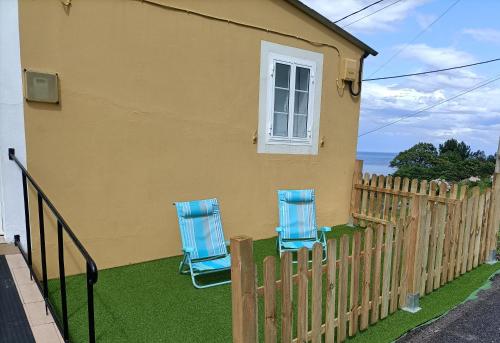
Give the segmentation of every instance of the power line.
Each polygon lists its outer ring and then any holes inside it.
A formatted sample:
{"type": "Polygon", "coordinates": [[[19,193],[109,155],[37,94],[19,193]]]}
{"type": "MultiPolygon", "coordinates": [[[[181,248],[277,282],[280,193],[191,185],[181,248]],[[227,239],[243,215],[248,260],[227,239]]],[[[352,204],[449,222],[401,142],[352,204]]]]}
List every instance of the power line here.
{"type": "Polygon", "coordinates": [[[398,119],[383,125],[374,129],[370,130],[358,135],[358,138],[380,130],[387,127],[402,121],[403,120],[408,118],[413,117],[428,110],[450,101],[455,99],[461,96],[465,95],[490,84],[496,81],[500,80],[500,75],[497,76],[484,82],[481,82],[470,88],[449,98],[440,101],[436,103],[421,109],[417,111],[403,116],[398,119]]]}
{"type": "Polygon", "coordinates": [[[385,62],[381,65],[373,72],[368,76],[370,77],[374,75],[382,69],[388,64],[411,44],[414,42],[443,17],[456,5],[460,2],[460,0],[456,0],[456,1],[446,8],[446,10],[434,20],[424,28],[415,36],[413,38],[410,42],[406,44],[399,50],[394,54],[385,62]]]}
{"type": "Polygon", "coordinates": [[[459,69],[478,65],[490,63],[498,61],[500,61],[500,58],[496,58],[494,59],[488,60],[469,64],[458,66],[447,68],[428,71],[415,73],[406,74],[390,76],[375,78],[364,79],[361,81],[370,81],[383,80],[399,78],[405,77],[422,75],[441,72],[446,71],[459,69]]]}
{"type": "Polygon", "coordinates": [[[335,23],[335,24],[354,15],[363,11],[385,0],[379,0],[366,6],[362,8],[361,9],[351,13],[333,22],[335,23]]]}
{"type": "Polygon", "coordinates": [[[393,2],[373,12],[358,19],[346,25],[342,26],[342,28],[345,28],[366,18],[371,16],[381,11],[398,3],[404,0],[397,0],[393,2]]]}

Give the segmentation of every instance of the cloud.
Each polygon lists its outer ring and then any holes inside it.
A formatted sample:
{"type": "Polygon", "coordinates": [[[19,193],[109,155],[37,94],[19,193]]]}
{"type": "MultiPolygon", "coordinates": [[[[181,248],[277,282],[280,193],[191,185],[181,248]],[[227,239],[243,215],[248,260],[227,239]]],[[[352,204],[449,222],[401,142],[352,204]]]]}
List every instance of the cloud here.
{"type": "MultiPolygon", "coordinates": [[[[396,143],[396,147],[389,145],[397,151],[409,147],[419,141],[423,141],[438,144],[449,138],[455,138],[465,141],[475,149],[482,149],[489,153],[493,153],[492,147],[496,147],[500,130],[500,106],[497,101],[500,97],[500,80],[431,109],[405,119],[395,124],[360,139],[359,149],[372,149],[372,145],[388,139],[396,143]]],[[[484,81],[491,76],[485,77],[479,74],[472,68],[377,82],[365,82],[363,86],[360,134],[392,122],[420,110],[452,97],[484,81]]],[[[475,61],[475,57],[469,53],[450,47],[433,47],[423,44],[416,44],[407,47],[401,56],[420,62],[424,66],[408,72],[414,72],[463,64],[475,61]]],[[[377,149],[388,149],[383,144],[377,149]]]]}
{"type": "Polygon", "coordinates": [[[493,43],[500,44],[500,32],[499,30],[484,28],[482,29],[465,29],[461,32],[464,34],[470,36],[474,39],[481,42],[488,42],[493,43]]]}
{"type": "MultiPolygon", "coordinates": [[[[442,143],[445,139],[454,138],[465,141],[475,149],[485,149],[487,153],[493,153],[492,147],[496,146],[500,129],[500,107],[496,101],[500,96],[500,87],[497,83],[487,86],[404,120],[360,139],[360,149],[365,149],[365,143],[369,150],[374,141],[386,140],[390,137],[395,137],[393,141],[396,145],[393,149],[397,151],[410,146],[419,141],[430,142],[434,144],[442,143]]],[[[411,82],[403,82],[384,85],[378,84],[365,83],[363,88],[362,109],[360,128],[360,133],[385,125],[461,92],[470,87],[464,86],[460,90],[447,87],[440,87],[436,85],[434,89],[420,90],[411,87],[411,82]]]]}
{"type": "MultiPolygon", "coordinates": [[[[338,23],[340,27],[347,25],[349,30],[356,31],[361,31],[369,33],[376,31],[389,31],[394,30],[394,25],[401,22],[410,15],[413,15],[416,8],[428,2],[430,0],[403,0],[379,12],[375,15],[367,17],[351,25],[349,24],[388,5],[387,3],[383,2],[349,18],[338,23]]],[[[302,0],[302,2],[314,9],[331,20],[335,21],[370,4],[374,0],[338,0],[334,1],[328,0],[302,0]]]]}
{"type": "Polygon", "coordinates": [[[435,15],[417,14],[416,17],[417,24],[419,25],[421,29],[425,29],[428,28],[431,23],[437,19],[437,16],[435,15]]]}
{"type": "Polygon", "coordinates": [[[452,47],[443,47],[439,48],[430,46],[426,44],[411,44],[409,45],[395,47],[399,50],[404,47],[401,56],[408,58],[415,59],[423,63],[428,66],[440,68],[444,68],[456,66],[458,65],[476,62],[474,56],[467,52],[458,50],[452,47]]]}

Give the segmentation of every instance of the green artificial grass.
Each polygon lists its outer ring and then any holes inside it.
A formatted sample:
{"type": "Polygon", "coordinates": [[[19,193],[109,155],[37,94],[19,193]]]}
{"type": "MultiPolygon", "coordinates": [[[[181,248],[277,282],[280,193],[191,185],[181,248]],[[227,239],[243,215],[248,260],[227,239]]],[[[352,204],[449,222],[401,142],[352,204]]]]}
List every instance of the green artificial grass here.
{"type": "MultiPolygon", "coordinates": [[[[231,293],[230,284],[200,290],[193,287],[189,276],[179,274],[177,269],[182,257],[178,256],[159,260],[103,270],[99,274],[99,280],[95,288],[95,304],[96,338],[98,342],[231,342],[231,293]]],[[[408,330],[446,311],[462,301],[475,289],[485,282],[489,275],[500,268],[500,264],[491,266],[487,265],[481,266],[431,294],[421,299],[422,311],[412,315],[401,311],[397,312],[349,340],[355,342],[390,342],[408,330]]],[[[68,306],[70,335],[71,342],[88,342],[86,290],[86,280],[84,275],[67,277],[68,306]]],[[[277,257],[275,239],[271,238],[254,242],[254,254],[258,269],[258,278],[262,281],[262,262],[265,256],[273,255],[277,257]]],[[[60,308],[59,279],[49,280],[50,296],[56,308],[60,308]]],[[[328,234],[328,238],[338,238],[344,234],[352,235],[355,230],[346,226],[337,226],[328,234]]],[[[222,277],[230,277],[227,272],[222,277]]]]}

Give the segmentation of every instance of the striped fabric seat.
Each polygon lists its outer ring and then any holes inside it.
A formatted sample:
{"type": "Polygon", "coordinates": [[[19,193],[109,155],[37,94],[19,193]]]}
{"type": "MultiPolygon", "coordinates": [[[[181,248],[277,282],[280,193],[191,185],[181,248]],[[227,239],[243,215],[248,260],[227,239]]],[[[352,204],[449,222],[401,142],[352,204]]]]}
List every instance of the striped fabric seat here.
{"type": "Polygon", "coordinates": [[[192,267],[194,271],[202,272],[205,271],[212,270],[225,269],[229,269],[231,265],[231,259],[230,254],[226,256],[218,259],[209,260],[198,262],[192,262],[192,267]]]}
{"type": "Polygon", "coordinates": [[[278,232],[277,245],[280,254],[285,251],[296,251],[304,247],[310,250],[313,248],[314,244],[318,242],[322,244],[325,252],[324,256],[326,257],[326,238],[325,233],[332,229],[325,227],[321,228],[321,233],[319,236],[316,221],[315,193],[313,189],[307,189],[305,190],[278,190],[279,219],[280,225],[276,230],[278,232]]]}
{"type": "Polygon", "coordinates": [[[190,273],[194,287],[203,288],[231,282],[227,281],[206,285],[200,285],[195,278],[200,275],[230,269],[230,256],[227,251],[226,243],[223,232],[218,201],[215,199],[201,200],[175,203],[178,219],[184,256],[180,266],[180,272],[185,274],[190,273]]]}
{"type": "Polygon", "coordinates": [[[182,243],[184,251],[189,251],[191,259],[208,258],[227,254],[227,249],[225,243],[217,198],[197,201],[183,202],[176,203],[178,217],[181,234],[182,243]]]}
{"type": "Polygon", "coordinates": [[[308,190],[282,190],[278,191],[279,203],[279,208],[280,226],[282,229],[282,239],[308,239],[317,237],[316,214],[314,194],[314,190],[310,189],[308,190]]]}

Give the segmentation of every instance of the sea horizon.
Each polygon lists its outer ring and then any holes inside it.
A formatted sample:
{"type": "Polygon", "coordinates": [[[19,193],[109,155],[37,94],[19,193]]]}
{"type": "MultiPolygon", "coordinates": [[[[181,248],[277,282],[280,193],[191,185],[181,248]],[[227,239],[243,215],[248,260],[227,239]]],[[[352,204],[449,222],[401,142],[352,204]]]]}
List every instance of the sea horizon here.
{"type": "Polygon", "coordinates": [[[393,173],[397,170],[389,166],[394,157],[399,153],[395,152],[387,152],[365,151],[357,151],[356,158],[362,160],[363,160],[363,173],[367,172],[371,174],[384,175],[388,175],[393,173]]]}

